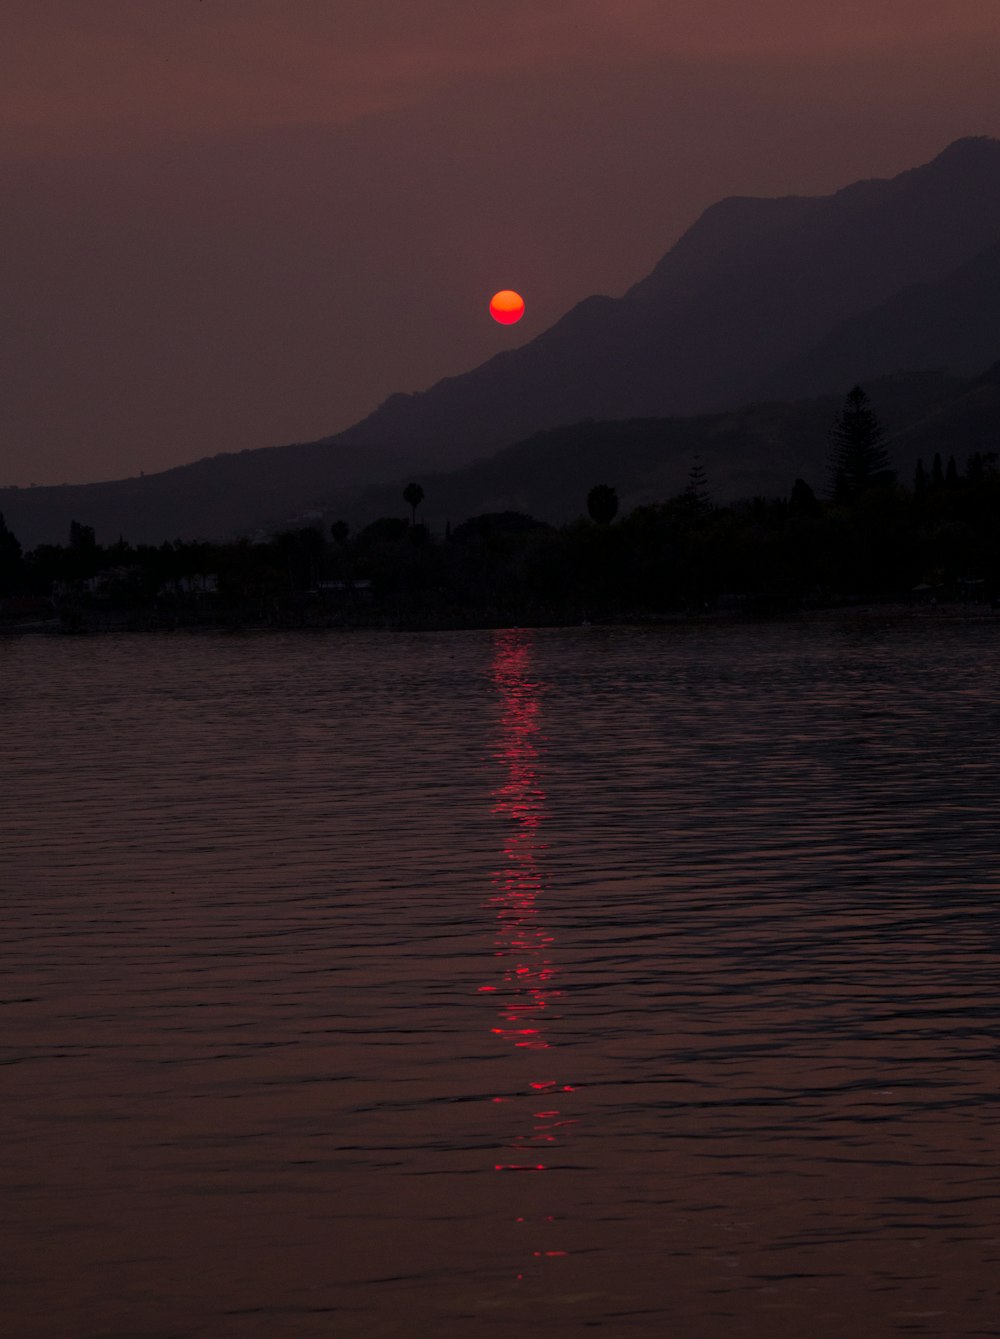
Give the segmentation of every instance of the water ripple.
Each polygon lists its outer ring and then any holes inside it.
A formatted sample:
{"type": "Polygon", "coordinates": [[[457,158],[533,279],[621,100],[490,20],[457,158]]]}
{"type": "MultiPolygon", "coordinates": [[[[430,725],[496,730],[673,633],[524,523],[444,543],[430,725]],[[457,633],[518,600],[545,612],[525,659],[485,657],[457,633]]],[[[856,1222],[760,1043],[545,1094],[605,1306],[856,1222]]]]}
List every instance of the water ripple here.
{"type": "Polygon", "coordinates": [[[995,626],[884,625],[291,636],[190,636],[0,641],[0,700],[5,748],[3,924],[0,928],[0,1185],[8,1228],[0,1307],[17,1339],[472,1336],[510,1331],[720,1339],[999,1335],[998,972],[1000,953],[996,826],[1000,788],[995,626]]]}

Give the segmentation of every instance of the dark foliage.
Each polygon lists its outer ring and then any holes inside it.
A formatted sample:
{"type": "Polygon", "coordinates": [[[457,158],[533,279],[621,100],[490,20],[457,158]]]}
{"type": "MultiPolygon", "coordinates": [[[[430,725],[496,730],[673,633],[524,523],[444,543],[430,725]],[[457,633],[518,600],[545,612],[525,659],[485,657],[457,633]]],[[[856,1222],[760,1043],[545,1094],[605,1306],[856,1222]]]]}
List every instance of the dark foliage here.
{"type": "Polygon", "coordinates": [[[387,516],[379,518],[363,528],[358,537],[358,544],[362,549],[369,548],[377,544],[397,542],[405,538],[409,527],[406,521],[398,517],[387,516]]]}
{"type": "Polygon", "coordinates": [[[592,520],[599,524],[610,524],[618,513],[619,503],[617,492],[612,486],[605,484],[596,484],[589,492],[587,496],[587,510],[592,520]]]}
{"type": "Polygon", "coordinates": [[[700,457],[696,457],[690,470],[684,496],[691,510],[697,514],[707,511],[712,506],[708,488],[706,471],[700,457]]]}
{"type": "Polygon", "coordinates": [[[412,482],[407,485],[403,491],[403,497],[406,502],[411,508],[411,522],[415,525],[416,510],[425,497],[424,490],[420,484],[412,482]]]}
{"type": "Polygon", "coordinates": [[[842,503],[857,499],[870,487],[891,483],[893,479],[888,453],[884,445],[884,429],[871,407],[868,396],[861,386],[855,385],[847,395],[843,408],[835,419],[831,435],[832,441],[830,461],[834,499],[842,503]]]}
{"type": "Polygon", "coordinates": [[[464,522],[446,539],[398,517],[381,517],[352,538],[346,527],[286,529],[264,543],[180,543],[99,546],[82,524],[73,531],[74,544],[40,546],[26,555],[0,518],[0,615],[9,624],[47,607],[64,626],[175,626],[178,622],[283,625],[362,623],[456,626],[512,622],[651,619],[713,610],[748,615],[863,601],[950,599],[1000,601],[1000,473],[994,453],[978,452],[961,475],[938,464],[941,484],[868,486],[852,499],[823,503],[804,479],[795,479],[787,497],[754,497],[729,507],[712,507],[694,486],[655,504],[640,506],[611,526],[582,518],[558,530],[518,511],[483,513],[464,522]]]}
{"type": "Polygon", "coordinates": [[[21,583],[22,577],[22,547],[15,535],[7,527],[3,514],[0,512],[0,596],[12,595],[21,583]]]}
{"type": "Polygon", "coordinates": [[[460,544],[480,543],[504,535],[521,535],[541,530],[550,531],[552,527],[530,516],[514,511],[506,511],[497,513],[487,513],[471,518],[457,526],[451,532],[451,540],[460,544]]]}
{"type": "Polygon", "coordinates": [[[792,515],[815,518],[822,514],[822,505],[810,485],[800,478],[795,478],[789,501],[789,507],[792,515]]]}

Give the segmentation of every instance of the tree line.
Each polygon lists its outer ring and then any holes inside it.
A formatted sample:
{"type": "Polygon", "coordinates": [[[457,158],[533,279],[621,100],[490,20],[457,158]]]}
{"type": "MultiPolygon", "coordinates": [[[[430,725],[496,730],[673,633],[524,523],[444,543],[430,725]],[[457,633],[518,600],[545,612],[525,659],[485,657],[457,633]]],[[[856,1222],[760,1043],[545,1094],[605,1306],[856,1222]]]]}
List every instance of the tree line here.
{"type": "Polygon", "coordinates": [[[891,470],[884,431],[862,387],[854,387],[831,426],[830,474],[823,498],[804,479],[793,480],[787,495],[715,505],[703,464],[693,461],[686,488],[674,496],[621,513],[618,491],[612,482],[595,482],[581,495],[581,518],[559,528],[517,512],[480,514],[436,536],[418,519],[424,488],[412,480],[402,492],[409,516],[382,516],[354,533],[345,521],[287,529],[261,542],[174,541],[157,545],[99,544],[91,526],[74,520],[66,545],[42,545],[26,553],[0,517],[0,612],[9,621],[47,613],[67,626],[168,626],[203,623],[473,625],[500,622],[565,622],[649,618],[715,609],[756,614],[873,600],[971,600],[996,603],[1000,594],[1000,476],[995,453],[975,453],[960,467],[952,455],[918,463],[912,482],[900,482],[891,470]]]}

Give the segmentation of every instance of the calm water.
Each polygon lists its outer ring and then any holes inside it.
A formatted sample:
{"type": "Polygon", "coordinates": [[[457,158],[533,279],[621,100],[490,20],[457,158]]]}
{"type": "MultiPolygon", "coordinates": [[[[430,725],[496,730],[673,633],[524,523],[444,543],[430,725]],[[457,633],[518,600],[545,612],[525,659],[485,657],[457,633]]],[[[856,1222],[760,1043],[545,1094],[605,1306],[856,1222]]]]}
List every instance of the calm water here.
{"type": "Polygon", "coordinates": [[[680,1339],[858,1339],[1000,1335],[998,1028],[1000,1021],[1000,625],[733,628],[5,640],[0,643],[0,717],[3,729],[0,1136],[1,1328],[14,1339],[266,1339],[522,1335],[672,1336],[680,1339]]]}

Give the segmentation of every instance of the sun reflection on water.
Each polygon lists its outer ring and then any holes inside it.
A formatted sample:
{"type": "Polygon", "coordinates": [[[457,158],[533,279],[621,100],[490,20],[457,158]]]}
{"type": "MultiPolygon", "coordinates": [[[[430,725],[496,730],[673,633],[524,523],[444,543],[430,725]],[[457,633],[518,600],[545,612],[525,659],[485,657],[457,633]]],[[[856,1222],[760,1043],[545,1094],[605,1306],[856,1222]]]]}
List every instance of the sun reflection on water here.
{"type": "MultiPolygon", "coordinates": [[[[549,1032],[562,993],[557,984],[558,971],[553,957],[554,935],[544,921],[543,827],[546,798],[540,775],[541,732],[540,687],[531,674],[531,633],[516,629],[497,632],[492,670],[501,703],[500,740],[494,755],[503,768],[503,779],[494,792],[493,814],[505,823],[502,864],[493,877],[493,893],[488,903],[496,918],[494,953],[501,983],[481,986],[482,993],[495,994],[498,1020],[491,1033],[524,1054],[524,1088],[513,1100],[531,1107],[523,1129],[511,1142],[512,1157],[495,1164],[495,1172],[545,1173],[551,1170],[551,1157],[562,1143],[570,1120],[559,1105],[560,1095],[574,1090],[557,1075],[549,1032]]],[[[566,1251],[534,1249],[531,1254],[535,1260],[563,1256],[566,1251]]],[[[550,1226],[556,1219],[547,1213],[540,1220],[550,1226]]],[[[506,1102],[506,1097],[493,1097],[494,1103],[506,1102]]],[[[532,1221],[519,1216],[518,1223],[532,1221]]]]}

